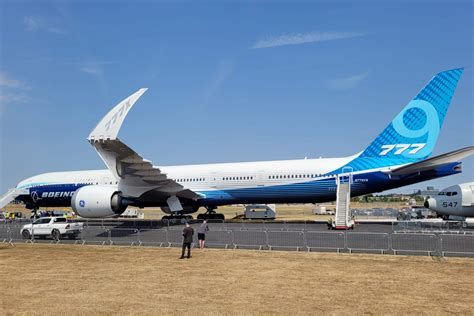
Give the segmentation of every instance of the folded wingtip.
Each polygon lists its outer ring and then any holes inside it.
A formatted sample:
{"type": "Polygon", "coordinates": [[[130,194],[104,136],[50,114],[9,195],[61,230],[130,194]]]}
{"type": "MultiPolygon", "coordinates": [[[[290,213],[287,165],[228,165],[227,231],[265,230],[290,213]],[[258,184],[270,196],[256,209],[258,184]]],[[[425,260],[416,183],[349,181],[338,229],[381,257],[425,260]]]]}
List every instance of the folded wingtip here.
{"type": "Polygon", "coordinates": [[[101,120],[94,129],[89,135],[88,140],[91,141],[96,141],[106,139],[116,139],[119,131],[126,116],[135,103],[149,88],[142,88],[137,91],[122,101],[109,111],[101,120]]]}

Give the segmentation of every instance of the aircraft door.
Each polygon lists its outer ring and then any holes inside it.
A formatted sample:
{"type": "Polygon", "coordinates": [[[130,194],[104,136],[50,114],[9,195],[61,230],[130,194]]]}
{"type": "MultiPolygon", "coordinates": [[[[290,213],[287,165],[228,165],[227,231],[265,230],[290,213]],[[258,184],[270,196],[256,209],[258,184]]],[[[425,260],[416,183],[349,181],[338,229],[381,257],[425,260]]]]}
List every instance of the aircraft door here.
{"type": "Polygon", "coordinates": [[[111,179],[108,177],[103,177],[101,180],[100,184],[105,185],[111,185],[112,183],[111,184],[111,179]]]}
{"type": "Polygon", "coordinates": [[[342,168],[342,174],[340,178],[340,182],[343,183],[351,183],[352,181],[352,176],[353,168],[350,166],[346,166],[342,168]]]}
{"type": "Polygon", "coordinates": [[[464,186],[460,185],[460,193],[462,196],[462,206],[469,206],[473,205],[474,201],[473,202],[474,186],[468,186],[462,187],[464,186]]]}
{"type": "Polygon", "coordinates": [[[253,185],[260,186],[265,186],[267,179],[265,170],[259,170],[256,174],[254,178],[254,181],[251,181],[253,185]]]}

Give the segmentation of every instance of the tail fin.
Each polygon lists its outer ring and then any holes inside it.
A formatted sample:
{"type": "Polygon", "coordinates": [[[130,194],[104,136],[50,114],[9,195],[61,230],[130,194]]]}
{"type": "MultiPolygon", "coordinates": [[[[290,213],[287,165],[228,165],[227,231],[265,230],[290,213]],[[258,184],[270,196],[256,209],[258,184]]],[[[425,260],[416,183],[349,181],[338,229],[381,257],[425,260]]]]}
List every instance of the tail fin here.
{"type": "Polygon", "coordinates": [[[370,158],[365,160],[372,167],[378,167],[403,164],[419,161],[425,159],[431,155],[435,145],[452,97],[464,68],[460,68],[442,72],[434,76],[430,81],[408,104],[393,120],[388,126],[361,154],[358,158],[370,158]]]}

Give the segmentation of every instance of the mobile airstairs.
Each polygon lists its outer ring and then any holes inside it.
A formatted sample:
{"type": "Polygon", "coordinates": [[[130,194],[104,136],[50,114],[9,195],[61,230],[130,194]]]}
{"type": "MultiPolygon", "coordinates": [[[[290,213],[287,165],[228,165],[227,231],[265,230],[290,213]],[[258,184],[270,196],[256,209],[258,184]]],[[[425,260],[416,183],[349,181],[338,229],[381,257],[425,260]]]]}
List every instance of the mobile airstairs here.
{"type": "Polygon", "coordinates": [[[342,169],[342,173],[336,176],[337,195],[336,198],[336,209],[335,220],[332,224],[334,229],[353,229],[354,225],[354,222],[352,218],[350,206],[351,192],[351,185],[353,180],[352,173],[353,169],[350,167],[345,167],[342,169]]]}
{"type": "Polygon", "coordinates": [[[4,207],[14,200],[17,197],[22,194],[28,194],[28,190],[24,189],[13,188],[9,190],[2,196],[0,196],[0,209],[4,207]]]}

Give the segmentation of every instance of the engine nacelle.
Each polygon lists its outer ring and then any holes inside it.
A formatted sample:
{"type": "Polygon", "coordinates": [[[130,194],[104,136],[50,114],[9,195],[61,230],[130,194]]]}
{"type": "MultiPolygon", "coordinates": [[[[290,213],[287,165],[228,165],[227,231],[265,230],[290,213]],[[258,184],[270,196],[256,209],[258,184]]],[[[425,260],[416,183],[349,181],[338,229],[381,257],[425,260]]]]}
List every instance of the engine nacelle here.
{"type": "MultiPolygon", "coordinates": [[[[197,212],[198,208],[199,207],[189,206],[183,206],[183,210],[178,212],[180,214],[189,214],[197,212]]],[[[172,213],[169,207],[161,207],[161,209],[164,213],[169,214],[171,214],[172,213]]]]}
{"type": "Polygon", "coordinates": [[[122,198],[120,192],[118,192],[116,187],[110,186],[91,186],[82,187],[75,191],[71,200],[71,206],[76,214],[84,218],[99,218],[115,216],[124,212],[127,206],[122,203],[122,198]]]}

